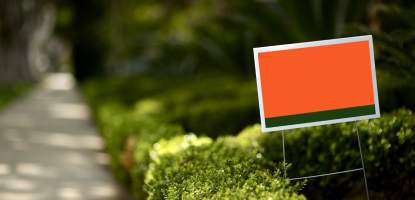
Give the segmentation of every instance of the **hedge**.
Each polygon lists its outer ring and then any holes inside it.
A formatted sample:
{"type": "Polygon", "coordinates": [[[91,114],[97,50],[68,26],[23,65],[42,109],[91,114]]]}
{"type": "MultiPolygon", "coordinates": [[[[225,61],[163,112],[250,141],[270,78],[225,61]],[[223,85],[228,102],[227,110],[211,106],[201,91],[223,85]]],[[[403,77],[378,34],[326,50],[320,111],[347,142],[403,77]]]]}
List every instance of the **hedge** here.
{"type": "MultiPolygon", "coordinates": [[[[110,81],[94,81],[83,85],[83,89],[94,111],[97,120],[107,144],[107,149],[112,159],[111,165],[117,177],[129,187],[140,200],[150,194],[150,197],[176,198],[178,193],[184,193],[179,198],[190,198],[194,191],[206,198],[215,198],[225,194],[251,194],[258,198],[281,192],[288,192],[287,197],[295,195],[302,185],[291,186],[286,183],[269,187],[262,191],[255,180],[272,180],[281,182],[281,170],[269,163],[280,163],[282,159],[282,149],[281,132],[262,133],[259,125],[249,126],[237,135],[242,125],[256,122],[246,116],[256,112],[254,108],[257,102],[252,100],[252,89],[240,80],[221,78],[211,80],[202,78],[193,84],[185,83],[193,78],[181,80],[169,80],[161,78],[158,82],[154,77],[143,75],[141,80],[133,82],[115,78],[110,81]],[[230,168],[236,172],[223,174],[224,179],[245,174],[237,169],[247,169],[250,175],[241,180],[247,186],[241,185],[230,190],[222,190],[230,184],[225,180],[226,186],[220,186],[210,193],[202,193],[212,184],[202,187],[197,176],[185,176],[187,170],[194,170],[206,179],[213,180],[221,171],[230,168]],[[213,124],[207,132],[196,132],[196,140],[210,141],[203,145],[192,145],[174,152],[159,155],[155,144],[173,146],[184,143],[185,134],[193,130],[183,123],[178,116],[190,117],[184,121],[191,121],[193,126],[213,124]],[[230,123],[227,130],[230,136],[226,136],[220,125],[230,123]],[[240,112],[244,122],[236,123],[240,112]],[[190,159],[183,157],[192,153],[196,156],[190,159]],[[133,87],[139,88],[138,92],[129,92],[133,87]],[[230,115],[214,115],[222,112],[230,115]],[[176,191],[173,187],[186,189],[176,191]],[[222,98],[215,100],[215,94],[222,98]],[[207,112],[215,107],[215,112],[207,112]],[[257,188],[248,193],[249,188],[257,188]],[[230,87],[218,87],[222,84],[230,87]],[[222,104],[222,99],[229,99],[222,104]],[[233,168],[225,163],[232,163],[233,168]],[[248,163],[252,168],[246,168],[248,163]],[[195,184],[190,188],[189,183],[195,184]],[[210,88],[211,84],[217,87],[210,88]],[[112,93],[119,95],[108,95],[112,93]]],[[[414,197],[414,164],[410,158],[414,153],[413,148],[414,116],[409,109],[401,109],[390,113],[383,113],[380,119],[359,121],[358,124],[371,198],[379,199],[402,199],[414,197]]],[[[286,151],[287,163],[292,163],[292,169],[288,171],[288,177],[296,177],[321,174],[351,169],[360,168],[361,164],[354,123],[343,123],[330,125],[290,130],[286,131],[286,151]]],[[[357,172],[311,179],[300,193],[311,199],[340,199],[364,195],[363,173],[357,172]]]]}
{"type": "MultiPolygon", "coordinates": [[[[357,122],[366,170],[366,175],[371,197],[375,199],[411,199],[415,197],[415,147],[415,117],[411,110],[401,109],[388,114],[383,113],[379,119],[363,120],[357,122]]],[[[293,168],[287,172],[291,178],[329,173],[338,171],[362,168],[354,122],[304,128],[285,131],[286,162],[292,163],[293,168]]],[[[305,196],[312,199],[341,199],[354,190],[358,189],[361,193],[365,191],[362,171],[352,173],[309,179],[308,186],[303,189],[305,196]]],[[[266,160],[278,162],[283,159],[280,149],[282,149],[282,141],[281,132],[271,133],[262,133],[259,125],[254,125],[248,134],[256,140],[262,155],[266,160]]]]}
{"type": "Polygon", "coordinates": [[[111,158],[111,166],[117,178],[124,182],[128,187],[132,187],[132,192],[138,197],[144,197],[147,195],[143,190],[144,173],[145,173],[150,160],[149,153],[149,149],[161,138],[170,138],[175,136],[184,134],[183,128],[180,125],[167,123],[152,116],[154,111],[150,109],[145,112],[142,110],[138,111],[134,110],[127,110],[117,105],[109,104],[96,109],[96,118],[99,123],[102,134],[106,142],[106,149],[111,158]]]}
{"type": "MultiPolygon", "coordinates": [[[[281,199],[298,198],[295,192],[299,190],[302,184],[291,187],[288,180],[282,180],[279,169],[273,172],[266,171],[265,167],[270,165],[263,160],[257,158],[258,149],[254,148],[253,143],[231,136],[221,137],[214,141],[206,136],[197,140],[195,135],[185,135],[180,125],[166,123],[158,119],[155,114],[157,109],[149,109],[145,111],[141,109],[127,111],[118,106],[109,104],[100,108],[96,111],[101,130],[106,141],[107,150],[111,157],[111,165],[117,177],[130,187],[135,196],[139,198],[144,198],[148,195],[144,189],[144,179],[153,181],[148,181],[147,191],[152,191],[152,188],[165,184],[164,175],[157,175],[168,171],[163,164],[168,163],[175,163],[177,169],[183,167],[204,173],[209,168],[209,175],[213,175],[214,171],[218,173],[222,170],[227,170],[227,178],[242,176],[240,180],[234,179],[240,184],[234,187],[229,183],[223,182],[215,193],[208,193],[216,195],[205,198],[217,198],[232,197],[236,194],[242,195],[246,193],[245,198],[261,198],[277,196],[281,199]],[[160,155],[160,151],[178,143],[182,145],[186,137],[190,144],[176,153],[164,154],[160,155]],[[182,158],[184,154],[193,155],[192,160],[187,163],[182,161],[191,158],[182,158]],[[158,146],[164,147],[155,153],[154,148],[158,146]],[[202,141],[206,145],[192,145],[202,141]],[[160,183],[154,186],[153,182],[160,183]],[[227,191],[226,188],[234,188],[227,191]],[[247,168],[241,165],[252,167],[247,168]],[[250,192],[250,188],[255,190],[250,192]]],[[[160,191],[156,195],[170,199],[174,186],[165,187],[170,193],[165,194],[160,191]]],[[[186,183],[201,183],[198,176],[193,176],[188,179],[186,183]]],[[[174,174],[181,179],[184,172],[174,174]]],[[[137,108],[140,108],[140,104],[145,102],[151,104],[149,100],[137,104],[137,108]]],[[[211,187],[206,184],[206,188],[199,188],[198,191],[211,187]]],[[[148,198],[153,199],[153,191],[148,198]]],[[[191,187],[185,187],[190,191],[191,187]]],[[[179,198],[186,198],[184,195],[179,198]]]]}
{"type": "MultiPolygon", "coordinates": [[[[225,162],[236,164],[249,164],[253,168],[241,167],[251,174],[255,174],[256,179],[243,179],[254,186],[252,180],[263,180],[257,177],[280,177],[273,179],[281,181],[280,168],[273,172],[264,172],[270,165],[269,160],[277,163],[282,160],[282,141],[280,132],[262,133],[259,125],[248,127],[236,136],[220,137],[214,141],[207,137],[198,138],[194,135],[187,135],[183,136],[184,132],[178,126],[158,124],[156,129],[147,121],[142,129],[142,138],[135,141],[133,167],[126,170],[126,166],[121,159],[115,159],[119,167],[118,172],[124,170],[127,176],[131,176],[134,184],[134,193],[141,198],[147,194],[142,190],[145,178],[147,183],[146,191],[150,193],[150,197],[176,197],[173,188],[185,188],[187,191],[175,191],[179,193],[188,194],[192,191],[203,191],[204,187],[195,189],[185,184],[196,183],[200,184],[205,180],[213,180],[216,175],[227,166],[225,162]],[[201,175],[206,177],[200,180],[201,175]]],[[[382,118],[378,119],[358,121],[358,125],[366,169],[366,174],[372,198],[401,199],[408,198],[415,194],[414,169],[415,164],[411,158],[415,153],[414,148],[415,139],[413,139],[415,120],[412,111],[403,109],[390,114],[382,114],[382,118]]],[[[321,174],[361,167],[360,155],[357,145],[356,129],[354,123],[343,123],[330,125],[305,128],[286,131],[285,137],[287,162],[293,163],[294,169],[288,171],[288,177],[295,177],[321,174]]],[[[363,174],[356,172],[342,175],[330,176],[310,180],[304,192],[305,196],[314,199],[342,199],[358,185],[364,189],[362,181],[363,174]]],[[[217,178],[221,180],[227,177],[241,176],[236,168],[229,173],[217,178]]],[[[223,189],[218,189],[205,198],[213,198],[224,193],[223,189]]],[[[245,194],[240,186],[225,194],[245,194]]],[[[269,189],[263,193],[253,194],[265,196],[274,194],[275,190],[269,189]]],[[[222,181],[209,183],[205,188],[212,188],[209,184],[226,183],[222,181]]],[[[120,147],[116,158],[126,150],[120,147]]]]}
{"type": "MultiPolygon", "coordinates": [[[[208,137],[201,137],[195,141],[204,141],[212,145],[195,147],[190,146],[177,152],[177,154],[170,153],[171,157],[159,156],[163,162],[154,163],[153,152],[149,152],[158,144],[171,143],[172,145],[181,140],[177,138],[196,138],[196,135],[186,135],[181,125],[171,122],[169,118],[164,116],[165,109],[162,101],[155,99],[142,99],[134,104],[130,109],[109,99],[103,100],[97,103],[87,95],[89,101],[93,106],[94,113],[106,142],[107,150],[111,157],[111,165],[115,175],[129,187],[135,196],[141,199],[150,194],[149,198],[174,196],[172,190],[173,186],[167,186],[163,189],[171,192],[163,194],[160,189],[155,192],[146,193],[164,184],[164,180],[150,177],[165,177],[156,175],[168,171],[159,165],[163,163],[172,163],[168,159],[178,159],[185,152],[192,152],[202,157],[195,157],[193,162],[178,164],[176,167],[189,167],[193,170],[202,173],[209,169],[209,175],[213,175],[213,172],[222,173],[221,170],[229,170],[225,173],[228,178],[241,175],[238,180],[239,185],[232,187],[232,183],[223,182],[215,193],[208,193],[215,196],[203,196],[207,198],[219,198],[232,197],[236,194],[241,195],[245,194],[246,198],[262,198],[279,196],[275,199],[305,198],[296,194],[303,184],[291,187],[289,180],[282,180],[279,169],[269,167],[267,163],[257,158],[257,149],[252,146],[252,142],[247,142],[253,147],[247,148],[246,141],[229,136],[225,137],[220,137],[215,141],[208,137]],[[214,155],[210,161],[205,157],[201,160],[204,155],[214,155]],[[149,180],[144,192],[144,179],[149,180]],[[225,143],[233,141],[231,146],[225,143]],[[231,163],[233,170],[229,171],[231,163]],[[152,170],[153,167],[160,170],[152,170]],[[256,191],[250,191],[253,187],[256,191]],[[252,168],[243,167],[248,165],[252,168]],[[217,163],[218,159],[222,161],[217,163]],[[155,182],[159,184],[150,184],[155,182]]],[[[197,176],[189,177],[186,183],[200,184],[197,176]]],[[[90,87],[86,86],[83,88],[85,93],[91,95],[90,87]]],[[[201,191],[212,186],[198,188],[201,191]]],[[[188,198],[183,195],[179,198],[188,198]]],[[[179,172],[177,176],[182,178],[179,172]]],[[[190,187],[185,187],[190,191],[190,187]]]]}
{"type": "Polygon", "coordinates": [[[198,138],[193,134],[182,136],[178,136],[170,140],[163,139],[156,143],[150,153],[152,161],[146,175],[147,190],[150,194],[149,199],[263,199],[305,199],[303,195],[298,196],[296,193],[306,182],[298,183],[293,187],[290,186],[290,181],[282,178],[280,167],[272,172],[265,170],[266,161],[260,157],[257,156],[258,150],[250,141],[242,137],[222,137],[213,142],[211,138],[205,137],[198,138]]]}
{"type": "Polygon", "coordinates": [[[83,90],[92,106],[95,110],[100,107],[115,103],[124,107],[128,110],[137,108],[137,104],[142,104],[140,108],[144,109],[148,106],[153,106],[144,103],[150,101],[158,105],[158,118],[169,123],[180,124],[186,132],[193,132],[198,135],[205,134],[213,138],[223,135],[235,135],[242,130],[245,126],[259,122],[259,109],[258,105],[256,84],[255,80],[222,75],[207,75],[195,77],[165,78],[147,74],[144,74],[133,78],[120,78],[114,77],[106,79],[99,79],[91,80],[82,85],[83,90]]]}

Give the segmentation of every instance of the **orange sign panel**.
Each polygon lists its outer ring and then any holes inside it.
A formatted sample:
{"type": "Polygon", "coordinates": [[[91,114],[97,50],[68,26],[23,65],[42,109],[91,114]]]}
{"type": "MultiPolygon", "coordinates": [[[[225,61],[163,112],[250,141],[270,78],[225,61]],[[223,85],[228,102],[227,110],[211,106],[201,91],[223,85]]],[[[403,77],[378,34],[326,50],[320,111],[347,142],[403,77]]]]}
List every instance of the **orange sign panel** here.
{"type": "Polygon", "coordinates": [[[357,37],[324,41],[259,48],[254,49],[256,64],[257,79],[261,113],[261,122],[264,129],[277,130],[356,120],[357,119],[379,117],[379,109],[377,103],[377,97],[376,80],[371,42],[371,36],[357,37]]]}

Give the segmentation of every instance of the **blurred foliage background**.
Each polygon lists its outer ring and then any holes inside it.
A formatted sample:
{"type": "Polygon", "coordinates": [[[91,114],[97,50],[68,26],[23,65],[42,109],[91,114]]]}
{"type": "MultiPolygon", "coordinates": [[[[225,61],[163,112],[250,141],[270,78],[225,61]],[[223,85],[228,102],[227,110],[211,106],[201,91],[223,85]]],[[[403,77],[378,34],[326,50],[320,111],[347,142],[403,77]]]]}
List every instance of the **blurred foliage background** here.
{"type": "Polygon", "coordinates": [[[404,107],[415,109],[414,84],[413,76],[414,72],[414,19],[413,2],[408,0],[323,0],[293,1],[281,0],[217,1],[203,0],[197,1],[175,0],[145,0],[141,1],[123,0],[99,1],[74,1],[54,0],[57,9],[55,33],[64,38],[72,46],[73,70],[78,80],[85,80],[91,77],[133,77],[138,74],[149,73],[170,78],[188,76],[197,77],[218,74],[248,80],[255,78],[252,48],[256,47],[370,34],[374,37],[376,62],[381,110],[389,112],[397,108],[404,107]]]}
{"type": "MultiPolygon", "coordinates": [[[[395,115],[404,119],[398,127],[391,125],[390,132],[384,131],[377,144],[373,143],[373,137],[379,133],[379,129],[367,131],[367,123],[362,125],[369,136],[362,141],[363,149],[385,145],[387,140],[396,141],[399,133],[414,129],[410,115],[415,109],[415,2],[411,0],[233,0],[143,0],[139,1],[129,0],[18,0],[14,1],[0,0],[0,87],[10,89],[23,82],[33,82],[49,71],[72,71],[94,111],[96,120],[107,143],[107,149],[112,158],[112,166],[117,176],[139,197],[147,196],[148,189],[143,188],[146,171],[152,161],[149,155],[154,143],[162,139],[167,139],[193,132],[198,136],[216,139],[236,135],[246,127],[259,122],[259,115],[254,63],[252,48],[257,47],[372,34],[374,43],[378,89],[381,112],[389,117],[375,123],[387,125],[395,115]],[[43,54],[32,55],[30,49],[40,49],[43,54]],[[32,27],[23,30],[15,27],[32,27]]],[[[334,141],[325,139],[328,133],[335,135],[338,142],[350,136],[344,132],[353,130],[349,125],[342,125],[300,130],[289,140],[309,146],[313,150],[297,149],[298,160],[292,160],[294,175],[302,175],[325,172],[319,169],[335,170],[342,163],[347,168],[357,161],[348,157],[356,152],[337,152],[336,147],[332,147],[334,141]],[[321,157],[316,152],[323,151],[338,153],[342,159],[330,162],[321,157]],[[316,138],[302,141],[298,135],[306,137],[311,134],[316,138]]],[[[361,174],[353,174],[345,178],[331,179],[317,179],[302,190],[305,196],[312,199],[343,199],[362,194],[352,184],[362,184],[361,174]]],[[[412,176],[393,181],[406,189],[390,187],[380,175],[371,175],[368,171],[369,188],[378,199],[411,199],[415,193],[412,176]]],[[[381,169],[389,172],[409,169],[415,163],[395,164],[389,158],[395,155],[386,153],[381,157],[377,157],[378,152],[365,152],[370,158],[368,169],[381,169]]],[[[279,143],[269,144],[263,139],[262,156],[274,162],[281,161],[279,143]],[[274,144],[276,156],[269,150],[274,144]]],[[[406,146],[398,155],[412,155],[413,147],[406,146]]],[[[355,144],[355,139],[347,139],[346,146],[355,144]]],[[[269,133],[278,138],[280,133],[269,133]]],[[[259,138],[273,138],[269,135],[259,138]]],[[[411,145],[403,142],[398,145],[411,145]]]]}

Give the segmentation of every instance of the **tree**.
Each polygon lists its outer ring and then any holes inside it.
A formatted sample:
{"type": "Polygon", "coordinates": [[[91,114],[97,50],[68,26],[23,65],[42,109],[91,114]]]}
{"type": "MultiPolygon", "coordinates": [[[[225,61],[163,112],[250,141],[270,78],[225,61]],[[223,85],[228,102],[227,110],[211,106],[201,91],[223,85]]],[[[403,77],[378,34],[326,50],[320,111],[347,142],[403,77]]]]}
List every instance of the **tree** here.
{"type": "Polygon", "coordinates": [[[42,46],[52,33],[55,16],[55,10],[53,5],[49,4],[42,0],[0,0],[0,86],[7,87],[11,87],[20,82],[35,81],[39,79],[47,64],[47,59],[43,57],[39,52],[42,46]]]}

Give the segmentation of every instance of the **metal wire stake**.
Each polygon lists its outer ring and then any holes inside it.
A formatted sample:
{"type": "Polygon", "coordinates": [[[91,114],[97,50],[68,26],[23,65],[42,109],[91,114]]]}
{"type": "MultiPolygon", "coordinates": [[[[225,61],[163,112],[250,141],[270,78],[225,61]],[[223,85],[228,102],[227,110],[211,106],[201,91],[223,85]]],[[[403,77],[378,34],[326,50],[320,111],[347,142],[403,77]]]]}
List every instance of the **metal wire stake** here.
{"type": "Polygon", "coordinates": [[[332,175],[345,173],[350,172],[361,170],[363,170],[363,168],[359,168],[357,169],[348,170],[337,172],[324,174],[309,176],[306,177],[292,178],[289,180],[296,180],[305,179],[319,177],[332,175]]]}
{"type": "Polygon", "coordinates": [[[365,173],[363,158],[362,153],[360,142],[358,131],[357,123],[357,119],[355,122],[355,123],[357,135],[359,147],[361,158],[363,170],[365,184],[366,188],[367,198],[369,200],[369,195],[367,183],[365,173]]]}
{"type": "Polygon", "coordinates": [[[282,130],[282,134],[283,146],[283,150],[284,164],[283,162],[284,168],[284,176],[286,180],[286,168],[285,164],[286,166],[285,162],[286,164],[285,157],[285,153],[284,138],[284,130],[282,130]]]}

